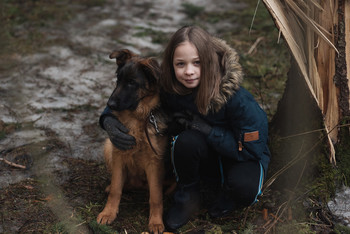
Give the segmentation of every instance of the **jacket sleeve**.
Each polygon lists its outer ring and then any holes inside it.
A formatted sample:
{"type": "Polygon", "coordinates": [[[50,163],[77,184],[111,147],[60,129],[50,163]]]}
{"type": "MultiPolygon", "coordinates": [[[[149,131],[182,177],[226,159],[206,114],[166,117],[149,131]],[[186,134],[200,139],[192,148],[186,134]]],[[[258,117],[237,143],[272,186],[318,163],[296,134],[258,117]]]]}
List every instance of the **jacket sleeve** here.
{"type": "Polygon", "coordinates": [[[260,161],[266,151],[268,134],[267,125],[267,118],[265,113],[258,104],[248,92],[244,90],[236,94],[236,96],[229,101],[226,106],[226,126],[214,126],[207,139],[210,145],[218,152],[224,156],[232,158],[238,161],[256,160],[260,161]]]}
{"type": "Polygon", "coordinates": [[[220,127],[214,126],[208,137],[208,140],[211,146],[219,153],[225,156],[238,160],[239,157],[238,152],[238,141],[234,136],[233,131],[220,127]]]}

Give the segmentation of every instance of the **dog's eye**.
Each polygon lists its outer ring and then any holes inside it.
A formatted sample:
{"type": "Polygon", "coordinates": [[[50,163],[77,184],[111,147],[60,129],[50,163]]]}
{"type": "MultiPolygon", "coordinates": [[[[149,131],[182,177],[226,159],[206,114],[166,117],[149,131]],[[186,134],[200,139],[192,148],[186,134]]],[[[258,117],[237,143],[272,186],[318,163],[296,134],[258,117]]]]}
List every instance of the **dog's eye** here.
{"type": "Polygon", "coordinates": [[[136,81],[131,79],[132,80],[128,80],[128,85],[133,86],[137,84],[136,81]]]}

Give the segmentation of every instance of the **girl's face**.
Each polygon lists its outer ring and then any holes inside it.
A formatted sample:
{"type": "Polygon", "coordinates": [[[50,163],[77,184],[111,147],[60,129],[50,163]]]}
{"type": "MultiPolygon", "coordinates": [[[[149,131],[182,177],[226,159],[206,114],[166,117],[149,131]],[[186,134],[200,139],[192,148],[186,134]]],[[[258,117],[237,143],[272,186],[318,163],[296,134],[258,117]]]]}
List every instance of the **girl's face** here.
{"type": "Polygon", "coordinates": [[[175,73],[176,79],[183,85],[187,88],[191,89],[195,88],[199,85],[200,81],[200,62],[197,50],[195,46],[191,42],[185,41],[187,42],[182,43],[176,48],[174,52],[173,65],[175,73]]]}

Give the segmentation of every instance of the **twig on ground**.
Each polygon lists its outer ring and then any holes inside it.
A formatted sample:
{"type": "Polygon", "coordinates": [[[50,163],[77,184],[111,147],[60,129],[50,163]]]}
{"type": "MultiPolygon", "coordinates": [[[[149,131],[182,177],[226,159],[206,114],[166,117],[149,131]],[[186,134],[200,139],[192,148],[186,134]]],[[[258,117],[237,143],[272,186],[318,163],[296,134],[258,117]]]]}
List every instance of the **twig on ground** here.
{"type": "Polygon", "coordinates": [[[251,206],[247,207],[244,213],[243,227],[244,226],[246,225],[246,221],[248,217],[248,214],[251,208],[251,206]]]}
{"type": "Polygon", "coordinates": [[[0,161],[2,161],[7,164],[11,166],[23,169],[26,169],[26,166],[25,166],[11,162],[3,158],[0,158],[0,161]]]}
{"type": "Polygon", "coordinates": [[[273,217],[276,221],[278,221],[282,223],[285,221],[281,218],[282,214],[279,216],[279,217],[272,213],[268,214],[273,217]]]}
{"type": "Polygon", "coordinates": [[[248,52],[247,51],[246,55],[249,55],[253,53],[253,52],[261,41],[265,38],[263,37],[258,37],[254,43],[250,48],[248,52]]]}

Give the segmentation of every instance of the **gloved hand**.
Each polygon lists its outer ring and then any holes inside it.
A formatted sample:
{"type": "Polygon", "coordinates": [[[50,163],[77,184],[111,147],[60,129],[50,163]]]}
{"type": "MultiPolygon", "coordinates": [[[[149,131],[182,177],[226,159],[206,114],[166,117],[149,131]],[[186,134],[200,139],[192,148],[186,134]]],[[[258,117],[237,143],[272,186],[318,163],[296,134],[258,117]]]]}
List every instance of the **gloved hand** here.
{"type": "Polygon", "coordinates": [[[196,130],[202,133],[207,136],[208,135],[209,135],[212,129],[212,126],[210,125],[204,120],[199,116],[195,114],[193,114],[189,112],[176,112],[175,114],[174,112],[174,117],[175,121],[182,125],[187,129],[191,129],[196,130]]]}
{"type": "Polygon", "coordinates": [[[103,120],[102,121],[103,128],[105,129],[109,136],[110,141],[114,144],[113,145],[119,149],[123,150],[127,150],[132,148],[132,146],[136,144],[136,141],[134,137],[128,134],[129,130],[115,117],[109,116],[105,116],[103,120]]]}

